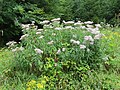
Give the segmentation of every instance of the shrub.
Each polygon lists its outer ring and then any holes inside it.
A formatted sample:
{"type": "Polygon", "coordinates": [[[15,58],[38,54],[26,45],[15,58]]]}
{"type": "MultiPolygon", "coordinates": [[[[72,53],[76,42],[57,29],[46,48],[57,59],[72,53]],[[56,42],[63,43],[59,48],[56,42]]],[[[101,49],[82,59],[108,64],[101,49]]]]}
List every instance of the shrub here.
{"type": "Polygon", "coordinates": [[[34,25],[34,21],[32,24],[22,25],[24,35],[20,37],[21,43],[17,45],[15,42],[11,42],[7,43],[14,53],[14,60],[15,62],[14,67],[14,71],[19,71],[26,72],[30,74],[34,74],[40,77],[44,77],[44,76],[48,77],[49,80],[51,80],[46,86],[46,88],[51,88],[55,89],[56,88],[58,89],[63,88],[61,89],[68,88],[75,88],[75,86],[67,87],[66,88],[67,84],[76,83],[70,79],[74,79],[75,82],[82,81],[82,78],[84,78],[88,77],[88,73],[90,70],[99,68],[100,65],[102,61],[101,56],[100,39],[102,35],[99,30],[100,25],[98,23],[94,26],[88,24],[94,23],[89,21],[84,24],[80,22],[74,23],[73,21],[65,22],[64,21],[65,25],[61,24],[60,26],[58,19],[60,18],[52,20],[51,19],[52,23],[48,24],[50,22],[46,20],[47,21],[40,22],[41,24],[45,24],[43,28],[44,29],[37,29],[37,26],[34,25]],[[86,28],[84,29],[81,28],[86,28]]]}

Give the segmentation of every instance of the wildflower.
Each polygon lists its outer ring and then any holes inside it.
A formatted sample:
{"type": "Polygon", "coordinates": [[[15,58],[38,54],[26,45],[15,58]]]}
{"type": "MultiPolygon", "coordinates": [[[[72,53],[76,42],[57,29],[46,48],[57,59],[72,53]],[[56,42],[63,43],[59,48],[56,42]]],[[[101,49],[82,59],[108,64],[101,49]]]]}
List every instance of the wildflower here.
{"type": "Polygon", "coordinates": [[[84,26],[80,26],[81,29],[86,29],[86,27],[84,26]]]}
{"type": "Polygon", "coordinates": [[[89,28],[94,28],[94,26],[92,25],[85,25],[89,28]]]}
{"type": "Polygon", "coordinates": [[[51,45],[51,43],[52,45],[54,41],[52,40],[53,41],[49,41],[47,44],[51,45]]]}
{"type": "Polygon", "coordinates": [[[61,50],[59,48],[56,54],[60,54],[61,52],[61,50]]]}
{"type": "Polygon", "coordinates": [[[68,22],[63,21],[63,23],[67,25],[74,24],[74,21],[66,21],[68,22]]]}
{"type": "Polygon", "coordinates": [[[44,36],[43,35],[38,38],[41,39],[44,37],[44,36]]]}
{"type": "Polygon", "coordinates": [[[66,49],[67,48],[62,48],[63,53],[66,49]]]}
{"type": "Polygon", "coordinates": [[[84,39],[86,41],[93,41],[95,40],[91,37],[93,36],[85,36],[84,39]]]}
{"type": "Polygon", "coordinates": [[[92,30],[91,33],[94,34],[99,34],[100,32],[101,31],[92,30]]]}
{"type": "Polygon", "coordinates": [[[36,32],[37,35],[42,33],[40,32],[36,32]]]}
{"type": "Polygon", "coordinates": [[[29,29],[30,28],[30,24],[21,24],[21,27],[24,29],[29,29]]]}
{"type": "Polygon", "coordinates": [[[73,24],[75,25],[73,26],[80,26],[84,23],[78,22],[73,24]]]}
{"type": "Polygon", "coordinates": [[[87,21],[83,23],[87,24],[93,24],[93,22],[91,21],[87,21]]]}
{"type": "Polygon", "coordinates": [[[28,34],[25,34],[21,36],[20,40],[22,40],[29,36],[28,34]]]}
{"type": "Polygon", "coordinates": [[[100,39],[101,38],[101,34],[98,34],[94,36],[94,39],[100,39]]]}
{"type": "Polygon", "coordinates": [[[62,28],[58,27],[56,27],[55,30],[62,30],[62,28]]]}
{"type": "Polygon", "coordinates": [[[85,49],[87,47],[84,45],[80,45],[80,49],[85,49]]]}
{"type": "Polygon", "coordinates": [[[41,22],[39,23],[41,24],[47,24],[51,21],[45,20],[41,22]]]}
{"type": "Polygon", "coordinates": [[[101,28],[101,25],[99,24],[95,24],[96,27],[101,28]]]}
{"type": "Polygon", "coordinates": [[[60,21],[60,18],[56,18],[51,20],[52,22],[56,21],[60,21]]]}
{"type": "Polygon", "coordinates": [[[71,43],[79,45],[80,43],[80,41],[78,41],[71,39],[70,41],[71,43]]]}
{"type": "Polygon", "coordinates": [[[5,44],[8,46],[14,46],[14,44],[18,43],[14,41],[9,41],[9,42],[5,44]]]}
{"type": "Polygon", "coordinates": [[[18,51],[19,47],[14,48],[16,49],[12,49],[12,52],[14,52],[18,51]]]}
{"type": "Polygon", "coordinates": [[[36,84],[37,86],[37,88],[42,89],[45,87],[41,84],[40,83],[36,84]]]}
{"type": "Polygon", "coordinates": [[[55,63],[54,65],[56,68],[57,64],[57,63],[55,63]]]}
{"type": "Polygon", "coordinates": [[[39,32],[43,31],[43,29],[37,29],[38,33],[39,32]]]}
{"type": "Polygon", "coordinates": [[[32,21],[32,24],[35,24],[35,21],[32,21]]]}
{"type": "Polygon", "coordinates": [[[40,49],[36,48],[37,49],[34,49],[37,54],[42,54],[44,52],[40,49]]]}
{"type": "Polygon", "coordinates": [[[74,29],[74,27],[70,26],[66,26],[65,29],[74,29]]]}
{"type": "Polygon", "coordinates": [[[91,32],[93,34],[99,34],[100,32],[98,27],[94,28],[87,28],[87,31],[91,32]]]}

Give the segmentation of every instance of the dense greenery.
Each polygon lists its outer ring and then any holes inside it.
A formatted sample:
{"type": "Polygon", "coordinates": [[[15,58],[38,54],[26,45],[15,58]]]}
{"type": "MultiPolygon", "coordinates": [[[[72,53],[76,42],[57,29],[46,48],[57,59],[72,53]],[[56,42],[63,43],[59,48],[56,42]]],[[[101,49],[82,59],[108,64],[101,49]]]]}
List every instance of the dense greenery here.
{"type": "MultiPolygon", "coordinates": [[[[8,41],[16,38],[17,41],[20,35],[22,34],[21,29],[19,25],[22,23],[31,23],[31,21],[35,20],[38,25],[40,20],[49,19],[56,17],[60,17],[65,20],[83,20],[81,21],[91,20],[97,23],[102,22],[100,21],[105,22],[113,24],[117,24],[118,23],[118,19],[117,21],[116,18],[115,13],[116,15],[119,13],[120,5],[119,7],[120,1],[118,0],[1,0],[0,3],[0,29],[4,31],[3,41],[6,43],[8,41]]],[[[41,25],[40,26],[41,28],[41,25]]]]}

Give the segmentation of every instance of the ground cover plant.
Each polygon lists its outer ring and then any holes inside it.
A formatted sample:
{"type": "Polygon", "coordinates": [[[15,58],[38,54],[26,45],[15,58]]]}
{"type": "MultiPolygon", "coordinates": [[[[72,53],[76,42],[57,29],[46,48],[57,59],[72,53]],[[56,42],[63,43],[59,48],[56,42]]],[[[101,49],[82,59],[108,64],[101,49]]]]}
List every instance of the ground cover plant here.
{"type": "MultiPolygon", "coordinates": [[[[6,72],[1,72],[1,76],[4,73],[3,77],[0,78],[4,80],[1,83],[1,89],[10,90],[16,89],[21,90],[77,90],[97,90],[95,89],[102,90],[119,90],[120,83],[119,74],[120,67],[118,62],[120,61],[119,51],[120,47],[119,40],[120,34],[119,29],[115,28],[111,28],[107,27],[106,28],[102,28],[100,24],[97,24],[93,25],[93,22],[89,21],[85,22],[84,23],[79,21],[77,22],[70,21],[59,24],[59,18],[50,21],[44,20],[46,21],[39,22],[44,25],[43,29],[38,29],[36,25],[34,25],[34,21],[30,24],[22,24],[23,31],[24,35],[20,38],[21,42],[17,43],[13,41],[8,42],[7,44],[10,51],[10,55],[13,56],[11,59],[7,58],[13,62],[7,67],[9,68],[3,68],[6,72]],[[6,80],[2,78],[7,77],[6,80]]],[[[1,56],[3,60],[1,61],[4,61],[4,56],[3,58],[1,53],[1,56]]],[[[6,51],[2,50],[0,51],[3,51],[8,55],[6,51]]]]}

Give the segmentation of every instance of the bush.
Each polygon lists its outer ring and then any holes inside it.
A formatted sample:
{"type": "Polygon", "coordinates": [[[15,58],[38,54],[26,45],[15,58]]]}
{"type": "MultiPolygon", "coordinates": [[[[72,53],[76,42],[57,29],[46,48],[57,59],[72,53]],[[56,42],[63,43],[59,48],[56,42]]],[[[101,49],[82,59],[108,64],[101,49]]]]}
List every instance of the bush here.
{"type": "MultiPolygon", "coordinates": [[[[88,73],[93,69],[98,69],[102,61],[101,58],[100,39],[102,35],[98,29],[98,25],[96,25],[97,27],[91,25],[87,25],[86,24],[86,29],[81,29],[85,26],[81,26],[82,23],[79,22],[75,23],[71,21],[67,22],[63,22],[66,24],[64,25],[60,25],[58,21],[50,20],[54,22],[49,24],[45,24],[43,29],[37,29],[35,25],[34,24],[22,25],[24,35],[19,39],[22,40],[20,44],[17,45],[15,42],[8,42],[7,45],[11,45],[8,47],[11,48],[14,53],[14,57],[15,62],[13,66],[14,66],[14,71],[19,71],[26,72],[29,74],[34,74],[39,77],[41,78],[43,77],[47,77],[49,81],[45,86],[45,88],[50,89],[60,88],[64,89],[71,88],[75,88],[76,83],[73,81],[80,82],[84,77],[84,79],[89,76],[88,73]],[[87,28],[90,26],[94,27],[96,28],[87,28]],[[71,82],[73,86],[67,86],[67,84],[71,85],[71,82]],[[74,81],[71,80],[74,79],[74,81]]],[[[48,21],[44,21],[40,24],[49,23],[49,21],[48,21]]],[[[90,22],[84,22],[87,23],[92,23],[90,22]]],[[[57,20],[59,19],[54,19],[57,20]]]]}

